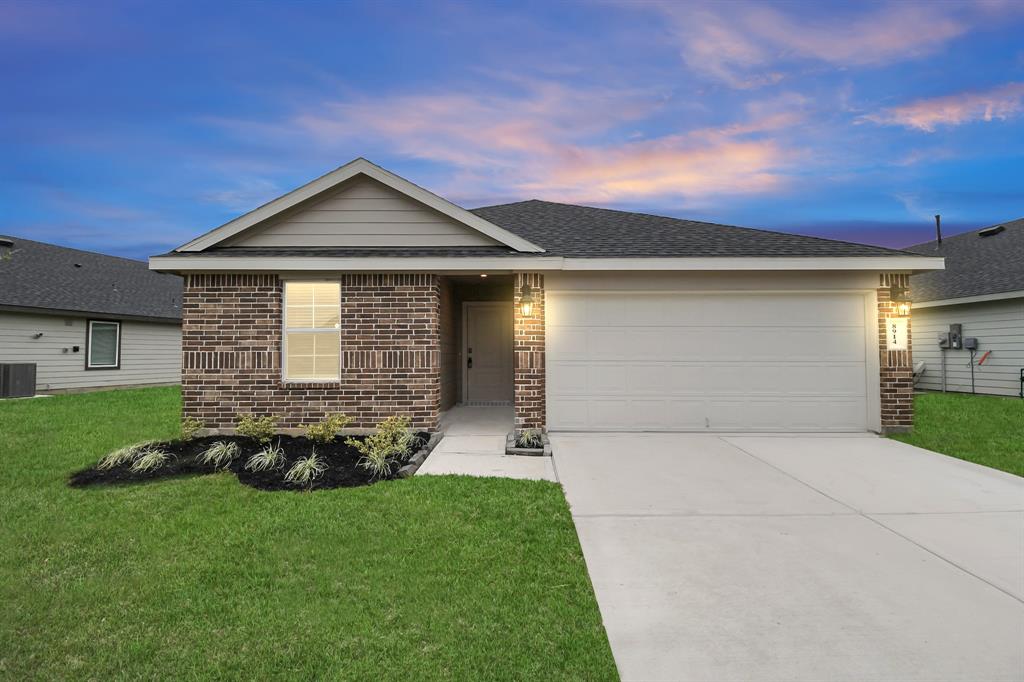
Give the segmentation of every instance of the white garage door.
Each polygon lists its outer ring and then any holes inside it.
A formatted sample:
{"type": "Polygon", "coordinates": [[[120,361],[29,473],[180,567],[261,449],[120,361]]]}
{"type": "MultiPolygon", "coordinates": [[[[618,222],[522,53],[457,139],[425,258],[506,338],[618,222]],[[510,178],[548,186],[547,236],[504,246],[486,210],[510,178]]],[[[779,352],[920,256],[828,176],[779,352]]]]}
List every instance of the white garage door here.
{"type": "Polygon", "coordinates": [[[548,292],[546,299],[548,425],[552,430],[806,431],[857,431],[867,429],[865,301],[864,294],[789,294],[571,293],[548,292]]]}

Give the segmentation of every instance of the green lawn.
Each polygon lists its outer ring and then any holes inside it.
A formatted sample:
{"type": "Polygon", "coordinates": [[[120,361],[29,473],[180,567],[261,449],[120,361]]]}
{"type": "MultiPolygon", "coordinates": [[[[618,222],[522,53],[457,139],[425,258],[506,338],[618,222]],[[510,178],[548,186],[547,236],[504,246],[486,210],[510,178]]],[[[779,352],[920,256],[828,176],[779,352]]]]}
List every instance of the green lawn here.
{"type": "Polygon", "coordinates": [[[915,425],[913,433],[892,435],[894,439],[1018,475],[1024,477],[1024,400],[1019,399],[954,393],[929,393],[915,396],[915,425]]]}
{"type": "Polygon", "coordinates": [[[224,474],[113,488],[69,489],[67,475],[115,447],[137,440],[175,436],[179,406],[178,389],[159,388],[0,402],[0,677],[7,679],[416,679],[616,679],[616,672],[569,512],[560,488],[552,483],[455,477],[425,477],[358,488],[305,493],[259,492],[224,474]]]}

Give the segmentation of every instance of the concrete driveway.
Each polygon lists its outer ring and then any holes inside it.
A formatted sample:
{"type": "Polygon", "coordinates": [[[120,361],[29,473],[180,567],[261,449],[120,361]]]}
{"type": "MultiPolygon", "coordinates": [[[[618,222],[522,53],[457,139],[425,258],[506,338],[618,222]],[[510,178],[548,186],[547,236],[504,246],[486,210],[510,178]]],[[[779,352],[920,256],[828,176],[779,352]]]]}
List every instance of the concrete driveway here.
{"type": "Polygon", "coordinates": [[[852,680],[986,680],[1024,680],[1024,479],[874,436],[724,436],[649,434],[552,434],[556,472],[567,494],[618,668],[623,680],[852,680]]]}

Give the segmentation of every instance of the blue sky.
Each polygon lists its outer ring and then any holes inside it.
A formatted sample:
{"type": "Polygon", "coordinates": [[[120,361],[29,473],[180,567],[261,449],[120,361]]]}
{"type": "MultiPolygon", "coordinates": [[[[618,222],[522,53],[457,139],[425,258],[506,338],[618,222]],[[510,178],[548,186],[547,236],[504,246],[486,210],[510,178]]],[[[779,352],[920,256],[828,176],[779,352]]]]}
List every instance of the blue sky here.
{"type": "Polygon", "coordinates": [[[0,232],[132,257],[161,253],[360,155],[467,207],[533,198],[597,205],[898,246],[930,239],[936,212],[949,233],[1024,216],[1024,2],[762,3],[606,2],[226,3],[0,2],[0,232]]]}

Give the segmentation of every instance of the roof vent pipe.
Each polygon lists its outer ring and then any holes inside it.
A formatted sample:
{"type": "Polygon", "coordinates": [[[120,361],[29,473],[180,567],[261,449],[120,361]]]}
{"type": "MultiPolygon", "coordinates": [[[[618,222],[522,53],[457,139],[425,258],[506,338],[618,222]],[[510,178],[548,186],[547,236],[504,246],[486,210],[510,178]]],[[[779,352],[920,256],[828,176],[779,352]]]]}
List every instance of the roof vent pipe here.
{"type": "Polygon", "coordinates": [[[940,214],[936,214],[935,216],[937,245],[941,246],[942,242],[941,223],[941,218],[940,214]]]}

